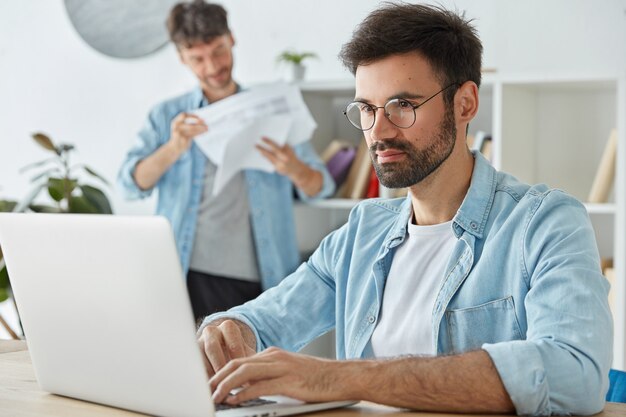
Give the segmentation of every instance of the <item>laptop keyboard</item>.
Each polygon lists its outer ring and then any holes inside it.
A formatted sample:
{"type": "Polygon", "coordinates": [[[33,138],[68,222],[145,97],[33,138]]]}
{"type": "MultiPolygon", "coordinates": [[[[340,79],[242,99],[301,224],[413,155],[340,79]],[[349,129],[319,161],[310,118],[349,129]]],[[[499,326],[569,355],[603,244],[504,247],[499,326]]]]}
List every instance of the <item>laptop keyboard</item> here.
{"type": "Polygon", "coordinates": [[[276,403],[276,401],[269,400],[259,398],[246,401],[239,404],[233,405],[221,403],[219,404],[215,404],[215,410],[218,411],[231,409],[235,408],[239,408],[257,406],[269,404],[276,403]]]}

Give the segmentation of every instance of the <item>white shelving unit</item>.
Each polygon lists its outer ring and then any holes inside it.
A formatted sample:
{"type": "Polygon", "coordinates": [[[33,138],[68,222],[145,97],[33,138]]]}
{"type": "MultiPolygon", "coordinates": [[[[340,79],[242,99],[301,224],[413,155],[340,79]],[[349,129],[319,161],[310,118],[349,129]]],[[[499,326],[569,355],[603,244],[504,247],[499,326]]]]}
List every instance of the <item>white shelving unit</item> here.
{"type": "MultiPolygon", "coordinates": [[[[480,105],[478,115],[470,126],[470,135],[480,131],[491,132],[493,139],[492,162],[497,169],[510,173],[527,183],[545,183],[554,188],[562,189],[582,201],[586,200],[610,130],[617,127],[618,137],[617,169],[613,192],[608,204],[585,204],[595,230],[600,254],[605,258],[613,258],[616,278],[612,289],[614,301],[613,308],[615,327],[614,352],[614,367],[622,370],[626,365],[626,108],[626,74],[523,74],[519,75],[485,74],[480,91],[480,105]]],[[[354,98],[354,80],[304,83],[300,86],[304,99],[319,125],[313,139],[313,146],[321,153],[331,140],[339,138],[357,143],[362,139],[362,134],[348,124],[341,111],[354,98]]],[[[305,254],[314,250],[325,235],[343,224],[356,200],[331,199],[310,205],[299,204],[296,208],[297,230],[301,251],[305,254]]]]}

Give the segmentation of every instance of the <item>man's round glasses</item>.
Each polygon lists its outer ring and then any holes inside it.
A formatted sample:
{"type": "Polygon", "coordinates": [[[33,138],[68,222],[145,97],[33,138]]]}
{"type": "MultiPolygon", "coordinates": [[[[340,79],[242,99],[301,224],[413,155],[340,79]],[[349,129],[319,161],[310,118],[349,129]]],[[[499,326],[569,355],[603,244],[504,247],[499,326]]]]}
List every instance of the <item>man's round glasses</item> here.
{"type": "Polygon", "coordinates": [[[378,109],[384,109],[384,115],[391,123],[400,128],[410,128],[416,122],[416,110],[432,99],[452,86],[459,86],[459,83],[452,83],[429,97],[420,104],[414,104],[405,99],[399,98],[390,100],[383,106],[376,106],[360,101],[355,101],[348,104],[343,113],[351,124],[356,128],[363,131],[369,130],[374,126],[378,109]]]}

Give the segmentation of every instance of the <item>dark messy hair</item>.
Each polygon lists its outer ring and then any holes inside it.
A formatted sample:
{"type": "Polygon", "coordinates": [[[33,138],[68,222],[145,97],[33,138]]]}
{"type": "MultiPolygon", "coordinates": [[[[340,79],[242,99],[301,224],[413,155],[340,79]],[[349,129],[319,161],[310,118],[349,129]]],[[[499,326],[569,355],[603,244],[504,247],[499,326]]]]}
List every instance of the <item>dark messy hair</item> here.
{"type": "Polygon", "coordinates": [[[167,26],[171,40],[178,48],[183,47],[190,47],[198,43],[207,43],[219,36],[230,33],[227,20],[227,12],[221,5],[208,3],[203,0],[195,0],[191,2],[182,2],[175,5],[171,10],[167,20],[167,26]]]}
{"type": "MultiPolygon", "coordinates": [[[[339,57],[343,64],[355,75],[358,66],[365,65],[392,55],[416,52],[423,56],[429,63],[440,82],[442,88],[454,83],[461,83],[470,80],[480,86],[481,76],[482,45],[470,20],[465,19],[464,15],[447,10],[439,6],[387,2],[380,8],[372,12],[354,31],[352,39],[342,47],[339,57]]],[[[452,103],[456,88],[447,90],[444,97],[447,104],[452,103]]]]}

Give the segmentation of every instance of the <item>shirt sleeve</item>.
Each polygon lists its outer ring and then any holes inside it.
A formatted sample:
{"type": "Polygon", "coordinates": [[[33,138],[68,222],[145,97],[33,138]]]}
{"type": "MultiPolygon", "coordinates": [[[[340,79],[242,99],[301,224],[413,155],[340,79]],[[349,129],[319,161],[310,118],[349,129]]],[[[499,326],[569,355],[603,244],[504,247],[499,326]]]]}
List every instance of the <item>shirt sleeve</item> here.
{"type": "Polygon", "coordinates": [[[145,123],[138,134],[135,143],[126,155],[124,160],[118,173],[117,181],[118,187],[125,198],[129,200],[140,199],[150,196],[154,188],[146,190],[141,189],[134,180],[134,172],[137,164],[143,159],[155,152],[169,137],[169,128],[167,119],[163,114],[162,109],[158,106],[151,110],[145,123]]]}
{"type": "Polygon", "coordinates": [[[584,205],[559,191],[550,191],[528,216],[523,243],[523,274],[529,289],[525,300],[528,328],[525,340],[482,345],[493,361],[518,414],[525,415],[573,414],[590,415],[603,410],[608,384],[608,374],[612,359],[613,335],[612,318],[608,304],[608,282],[601,274],[595,236],[584,205]]]}
{"type": "Polygon", "coordinates": [[[245,323],[256,333],[257,351],[261,351],[273,345],[291,351],[298,351],[312,340],[333,329],[336,325],[337,284],[335,280],[337,255],[337,247],[343,247],[347,238],[348,225],[344,225],[326,237],[308,261],[304,263],[293,273],[286,278],[278,285],[267,290],[254,300],[233,308],[223,313],[219,313],[206,317],[198,331],[199,332],[209,323],[220,318],[235,318],[245,323]]]}
{"type": "Polygon", "coordinates": [[[300,200],[307,202],[329,197],[335,192],[335,183],[332,177],[328,171],[325,165],[313,148],[309,141],[294,146],[294,150],[299,159],[305,163],[311,168],[320,172],[323,177],[323,184],[321,189],[316,196],[309,196],[297,187],[295,187],[298,196],[300,200]]]}
{"type": "Polygon", "coordinates": [[[247,324],[255,333],[257,345],[257,351],[261,351],[271,346],[277,346],[289,351],[298,351],[311,341],[334,328],[335,322],[335,295],[333,283],[321,278],[308,263],[303,263],[296,271],[282,281],[279,285],[264,292],[254,300],[223,313],[219,313],[206,317],[200,328],[199,332],[209,323],[215,320],[223,318],[231,318],[239,320],[247,324]]]}

